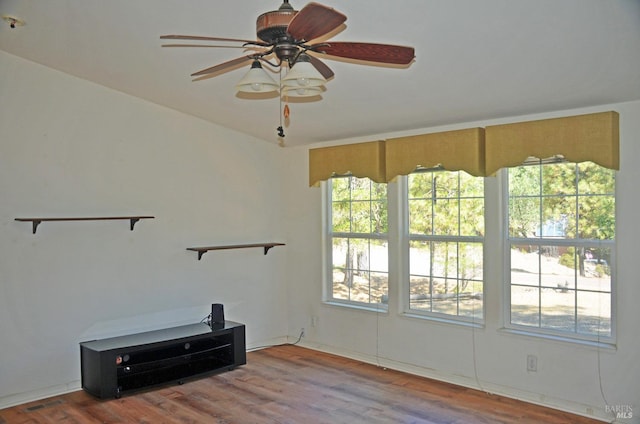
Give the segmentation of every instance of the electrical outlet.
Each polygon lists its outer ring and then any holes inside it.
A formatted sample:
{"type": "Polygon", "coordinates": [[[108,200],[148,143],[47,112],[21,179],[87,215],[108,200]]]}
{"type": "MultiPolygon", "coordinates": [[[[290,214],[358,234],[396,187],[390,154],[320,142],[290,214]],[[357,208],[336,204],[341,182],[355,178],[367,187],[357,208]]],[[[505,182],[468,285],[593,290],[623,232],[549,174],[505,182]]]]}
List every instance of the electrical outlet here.
{"type": "Polygon", "coordinates": [[[527,371],[530,372],[537,372],[537,357],[534,355],[527,355],[527,371]]]}
{"type": "Polygon", "coordinates": [[[311,316],[311,327],[316,327],[318,323],[319,318],[317,317],[319,316],[311,316]]]}

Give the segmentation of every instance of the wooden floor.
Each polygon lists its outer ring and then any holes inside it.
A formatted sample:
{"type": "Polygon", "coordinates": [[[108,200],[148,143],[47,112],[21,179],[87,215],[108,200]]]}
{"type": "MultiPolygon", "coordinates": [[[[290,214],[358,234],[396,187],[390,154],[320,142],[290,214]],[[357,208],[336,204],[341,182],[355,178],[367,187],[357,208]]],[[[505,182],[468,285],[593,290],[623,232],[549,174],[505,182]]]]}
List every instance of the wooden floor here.
{"type": "Polygon", "coordinates": [[[295,346],[286,345],[249,353],[247,365],[231,371],[177,385],[168,386],[110,400],[99,400],[81,391],[0,410],[0,423],[83,423],[216,423],[220,424],[281,423],[309,424],[318,423],[429,423],[433,424],[514,423],[551,424],[564,423],[579,424],[600,422],[581,417],[453,385],[381,368],[356,361],[295,346]]]}

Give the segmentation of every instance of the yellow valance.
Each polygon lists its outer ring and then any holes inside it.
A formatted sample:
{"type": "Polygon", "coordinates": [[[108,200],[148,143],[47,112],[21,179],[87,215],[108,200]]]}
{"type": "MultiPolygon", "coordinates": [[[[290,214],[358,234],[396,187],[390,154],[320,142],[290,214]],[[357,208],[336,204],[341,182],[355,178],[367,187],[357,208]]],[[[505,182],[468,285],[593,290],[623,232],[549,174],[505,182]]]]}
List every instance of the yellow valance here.
{"type": "Polygon", "coordinates": [[[419,168],[433,168],[439,166],[446,170],[453,171],[462,170],[474,176],[484,176],[484,128],[472,128],[467,129],[395,138],[386,141],[386,175],[388,182],[400,175],[407,175],[419,168]]]}
{"type": "Polygon", "coordinates": [[[559,155],[571,162],[591,161],[607,168],[619,170],[619,113],[612,111],[599,113],[492,126],[486,126],[486,150],[485,167],[487,175],[492,175],[501,168],[521,165],[529,157],[544,159],[559,155]]]}
{"type": "Polygon", "coordinates": [[[327,180],[335,175],[352,175],[360,178],[367,177],[375,182],[382,183],[386,182],[385,173],[385,145],[384,141],[360,143],[312,149],[309,150],[309,186],[315,186],[319,185],[320,181],[327,180]]]}

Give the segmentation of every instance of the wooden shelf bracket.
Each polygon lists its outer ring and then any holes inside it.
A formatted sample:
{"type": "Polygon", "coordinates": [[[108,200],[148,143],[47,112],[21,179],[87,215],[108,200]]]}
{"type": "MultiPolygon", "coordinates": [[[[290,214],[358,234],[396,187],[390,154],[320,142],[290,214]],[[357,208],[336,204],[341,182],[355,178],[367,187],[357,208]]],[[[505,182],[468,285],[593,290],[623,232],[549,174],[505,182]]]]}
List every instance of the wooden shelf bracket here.
{"type": "Polygon", "coordinates": [[[54,218],[15,218],[16,221],[25,222],[32,222],[32,233],[35,234],[38,227],[42,222],[47,221],[79,221],[102,220],[130,220],[130,230],[133,231],[135,225],[139,220],[144,219],[152,219],[156,217],[152,216],[115,216],[113,217],[76,217],[54,218]]]}
{"type": "Polygon", "coordinates": [[[248,248],[263,247],[264,255],[266,255],[270,249],[276,246],[284,246],[284,243],[255,243],[251,244],[231,245],[216,246],[202,247],[191,247],[186,249],[190,251],[194,251],[198,253],[198,260],[201,260],[203,254],[209,251],[214,250],[222,250],[233,249],[248,248]]]}

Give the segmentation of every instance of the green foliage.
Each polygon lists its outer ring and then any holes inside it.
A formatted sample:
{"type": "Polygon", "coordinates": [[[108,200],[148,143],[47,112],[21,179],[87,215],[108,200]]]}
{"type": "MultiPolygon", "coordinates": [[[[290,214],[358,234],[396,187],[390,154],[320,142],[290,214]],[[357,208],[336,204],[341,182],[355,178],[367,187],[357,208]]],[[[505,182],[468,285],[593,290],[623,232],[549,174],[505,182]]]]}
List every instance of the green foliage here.
{"type": "Polygon", "coordinates": [[[509,232],[511,237],[529,238],[533,237],[561,235],[566,238],[609,240],[615,238],[615,199],[614,195],[615,175],[613,171],[590,162],[580,164],[566,163],[549,164],[533,166],[523,166],[509,169],[509,232]],[[553,226],[558,232],[545,234],[553,226]]]}
{"type": "Polygon", "coordinates": [[[569,247],[566,253],[562,254],[559,259],[559,264],[563,265],[572,269],[575,269],[575,248],[573,247],[569,247]]]}
{"type": "Polygon", "coordinates": [[[333,232],[368,233],[387,233],[388,228],[387,189],[386,185],[373,182],[367,178],[345,177],[337,177],[332,179],[332,214],[333,232]]]}
{"type": "Polygon", "coordinates": [[[463,172],[436,171],[411,174],[409,178],[409,230],[411,234],[434,235],[470,236],[484,236],[484,184],[482,178],[473,177],[463,172]]]}

